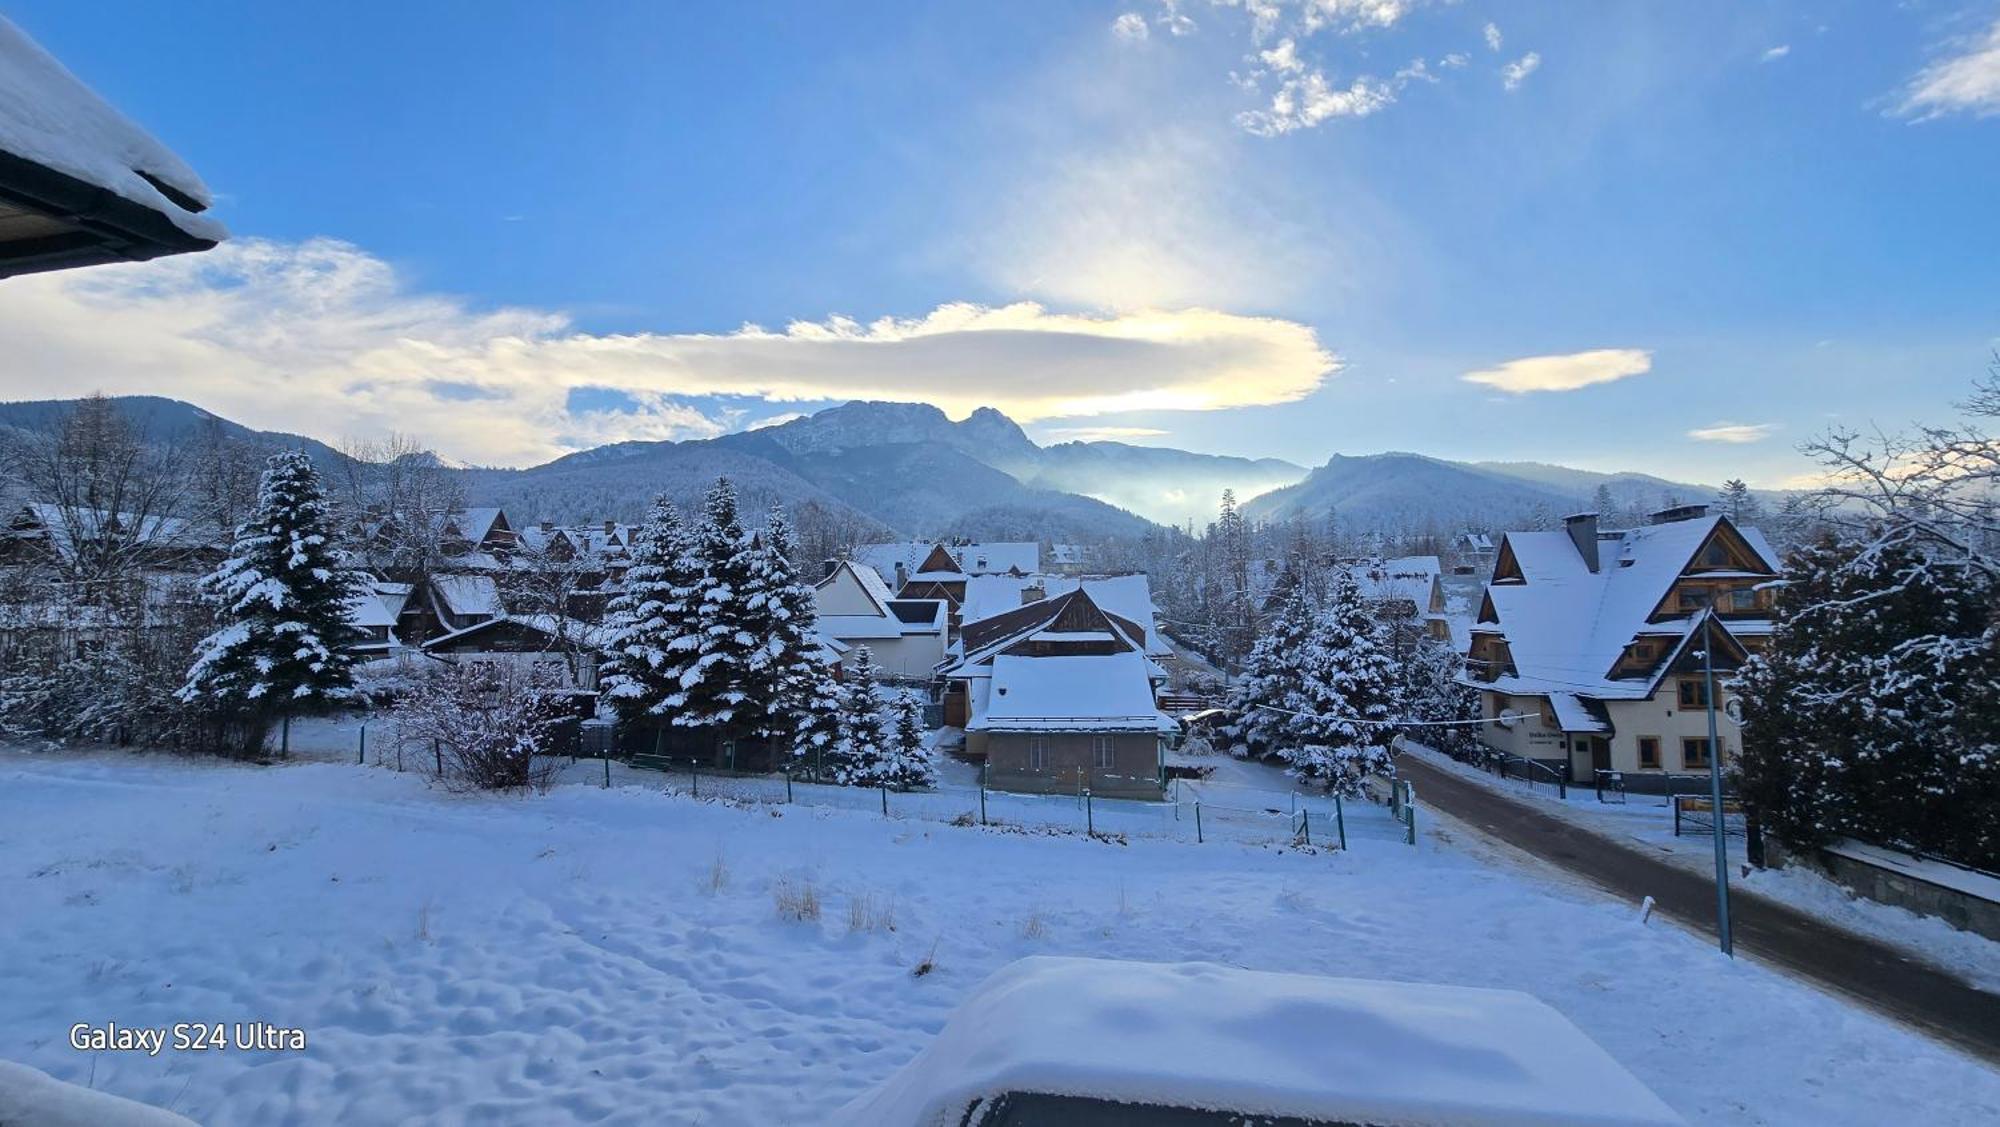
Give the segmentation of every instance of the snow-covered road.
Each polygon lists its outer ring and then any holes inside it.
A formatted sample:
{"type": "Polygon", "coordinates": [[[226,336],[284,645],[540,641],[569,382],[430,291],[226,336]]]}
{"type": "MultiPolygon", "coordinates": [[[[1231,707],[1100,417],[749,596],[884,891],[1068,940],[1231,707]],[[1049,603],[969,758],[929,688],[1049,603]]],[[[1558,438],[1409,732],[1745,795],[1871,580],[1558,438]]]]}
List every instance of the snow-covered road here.
{"type": "Polygon", "coordinates": [[[0,1056],[217,1124],[447,1122],[812,1123],[913,1056],[961,996],[993,969],[1030,952],[1221,962],[1243,967],[1526,989],[1556,1006],[1695,1123],[1976,1123],[2000,1121],[2000,1075],[1872,1015],[1753,965],[1727,962],[1690,934],[1637,922],[1630,907],[1494,864],[1442,842],[1372,843],[1344,855],[1136,840],[1128,845],[901,820],[842,810],[721,806],[644,790],[571,786],[541,798],[449,797],[412,775],[331,763],[260,769],[153,757],[0,754],[0,1056]],[[265,1021],[306,1030],[305,1052],[77,1053],[65,1040],[70,1024],[112,1020],[140,1027],[188,1021],[265,1021]],[[820,903],[819,919],[785,918],[808,891],[820,903]]]}

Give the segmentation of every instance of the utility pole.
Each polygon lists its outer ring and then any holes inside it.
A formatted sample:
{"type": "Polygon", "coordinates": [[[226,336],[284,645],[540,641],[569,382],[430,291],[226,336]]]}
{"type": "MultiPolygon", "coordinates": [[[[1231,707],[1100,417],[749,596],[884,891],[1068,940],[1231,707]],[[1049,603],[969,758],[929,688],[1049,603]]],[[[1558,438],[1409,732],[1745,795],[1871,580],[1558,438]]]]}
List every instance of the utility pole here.
{"type": "Polygon", "coordinates": [[[1717,703],[1714,673],[1712,627],[1714,612],[1712,606],[1702,616],[1702,649],[1704,665],[1708,731],[1712,828],[1717,894],[1717,920],[1720,951],[1733,958],[1733,943],[1730,919],[1725,825],[1722,801],[1721,750],[1718,736],[1717,703]]]}

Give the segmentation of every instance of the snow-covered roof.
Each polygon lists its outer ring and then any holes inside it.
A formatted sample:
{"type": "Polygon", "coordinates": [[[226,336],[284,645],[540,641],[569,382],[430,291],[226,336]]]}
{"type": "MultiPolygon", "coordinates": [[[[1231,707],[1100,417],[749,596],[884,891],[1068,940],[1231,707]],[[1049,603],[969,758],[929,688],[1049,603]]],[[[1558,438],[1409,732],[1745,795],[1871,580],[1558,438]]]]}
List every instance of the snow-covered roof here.
{"type": "Polygon", "coordinates": [[[505,610],[496,581],[489,575],[441,574],[431,578],[433,588],[444,602],[449,613],[462,616],[473,615],[497,616],[503,614],[505,610]]]}
{"type": "Polygon", "coordinates": [[[348,624],[359,629],[387,628],[395,626],[398,617],[384,602],[381,596],[372,591],[365,590],[354,593],[345,600],[346,616],[348,624]]]}
{"type": "Polygon", "coordinates": [[[1024,576],[1004,575],[974,576],[967,581],[960,621],[966,626],[1027,605],[1033,600],[1024,601],[1024,592],[1039,586],[1049,600],[1082,588],[1101,609],[1137,624],[1147,632],[1146,652],[1162,656],[1172,651],[1158,635],[1156,624],[1157,608],[1152,599],[1148,577],[1143,572],[1129,575],[1088,577],[1037,574],[1024,576]]]}
{"type": "Polygon", "coordinates": [[[905,577],[953,581],[976,575],[1003,574],[1013,571],[1032,573],[1039,569],[1039,545],[1035,542],[990,542],[940,545],[959,567],[955,572],[923,571],[919,569],[938,544],[923,541],[860,545],[852,553],[855,560],[872,568],[884,579],[893,580],[900,563],[905,577]]]}
{"type": "Polygon", "coordinates": [[[980,1101],[1011,1092],[1215,1111],[1336,1123],[1649,1127],[1683,1123],[1678,1115],[1562,1014],[1525,992],[1252,971],[1209,963],[1163,964],[1037,955],[1011,964],[992,975],[953,1013],[932,1043],[885,1084],[842,1107],[835,1121],[848,1126],[959,1124],[980,1101]]]}
{"type": "Polygon", "coordinates": [[[428,650],[462,642],[467,638],[506,625],[514,625],[556,639],[568,638],[584,646],[598,647],[609,644],[614,629],[604,624],[585,622],[577,619],[546,614],[502,614],[425,641],[422,648],[428,650]]]}
{"type": "Polygon", "coordinates": [[[968,729],[994,731],[1173,731],[1177,725],[1156,706],[1147,658],[1135,651],[1109,655],[997,656],[992,663],[992,688],[984,713],[968,722],[968,729]]]}
{"type": "MultiPolygon", "coordinates": [[[[1600,567],[1592,573],[1567,530],[1510,532],[1503,537],[1503,550],[1511,552],[1526,582],[1494,582],[1486,588],[1499,622],[1474,624],[1474,633],[1498,631],[1505,637],[1517,674],[1490,684],[1497,691],[1526,693],[1579,692],[1606,699],[1639,699],[1651,695],[1652,685],[1645,681],[1606,677],[1627,645],[1640,633],[1663,633],[1667,624],[1646,621],[1706,541],[1727,518],[1718,515],[1647,526],[1599,536],[1597,543],[1600,567]]],[[[1737,529],[1746,545],[1776,574],[1778,556],[1758,529],[1737,529]]]]}
{"type": "Polygon", "coordinates": [[[502,517],[502,510],[496,507],[474,507],[463,510],[452,522],[454,529],[466,541],[475,544],[482,543],[493,530],[502,517]]]}
{"type": "Polygon", "coordinates": [[[121,512],[113,514],[103,510],[85,509],[77,510],[74,522],[62,506],[38,502],[26,505],[13,524],[12,535],[29,537],[45,534],[49,547],[64,559],[73,558],[78,540],[87,542],[107,534],[123,536],[131,529],[132,542],[166,547],[190,546],[190,524],[185,519],[150,515],[143,517],[121,512]]]}
{"type": "Polygon", "coordinates": [[[1576,694],[1555,692],[1548,694],[1548,699],[1561,731],[1571,733],[1609,734],[1614,730],[1609,722],[1595,713],[1576,694]]]}
{"type": "Polygon", "coordinates": [[[210,190],[186,163],[104,100],[6,18],[0,16],[0,150],[103,189],[160,214],[185,233],[201,240],[220,241],[228,236],[223,224],[196,213],[214,202],[210,190]],[[193,211],[172,198],[160,185],[197,206],[193,211]]]}

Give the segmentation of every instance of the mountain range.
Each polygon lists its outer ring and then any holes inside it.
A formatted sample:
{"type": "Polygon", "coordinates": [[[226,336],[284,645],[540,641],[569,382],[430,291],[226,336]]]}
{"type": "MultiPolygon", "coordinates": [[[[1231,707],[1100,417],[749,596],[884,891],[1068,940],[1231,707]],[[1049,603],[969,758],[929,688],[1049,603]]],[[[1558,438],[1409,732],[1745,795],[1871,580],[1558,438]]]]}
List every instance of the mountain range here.
{"type": "MultiPolygon", "coordinates": [[[[720,474],[735,481],[747,512],[813,506],[829,517],[850,521],[859,533],[1094,541],[1141,534],[1153,525],[1211,521],[1223,490],[1234,490],[1251,520],[1334,519],[1349,532],[1450,533],[1465,527],[1504,528],[1588,507],[1602,485],[1619,507],[1643,511],[1667,500],[1711,500],[1714,488],[1631,473],[1608,474],[1537,463],[1458,462],[1411,453],[1336,456],[1312,470],[1276,458],[1251,459],[1100,441],[1037,445],[1004,413],[985,407],[956,422],[929,404],[853,402],[781,424],[704,440],[621,443],[585,450],[525,469],[461,468],[468,503],[501,505],[518,520],[637,519],[656,492],[692,504],[720,474]]],[[[302,447],[323,463],[346,457],[320,441],[293,434],[252,430],[178,400],[140,395],[115,400],[146,436],[161,441],[203,426],[260,446],[302,447]]],[[[45,429],[74,401],[0,402],[0,428],[45,429]]]]}

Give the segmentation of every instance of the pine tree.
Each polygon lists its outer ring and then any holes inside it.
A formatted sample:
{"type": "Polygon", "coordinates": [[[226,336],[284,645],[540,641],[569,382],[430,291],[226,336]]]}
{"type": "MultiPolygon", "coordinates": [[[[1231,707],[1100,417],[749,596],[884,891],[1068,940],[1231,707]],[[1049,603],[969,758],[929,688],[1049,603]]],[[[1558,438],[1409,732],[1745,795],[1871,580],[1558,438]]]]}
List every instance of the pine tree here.
{"type": "Polygon", "coordinates": [[[857,646],[848,660],[839,738],[836,747],[838,761],[832,770],[834,781],[851,785],[877,785],[894,737],[886,718],[886,705],[879,680],[881,670],[868,646],[857,646]]]}
{"type": "Polygon", "coordinates": [[[684,698],[672,721],[679,726],[709,729],[717,742],[758,736],[766,729],[765,707],[770,698],[756,695],[770,688],[761,674],[769,665],[758,630],[763,626],[749,602],[759,587],[757,556],[739,524],[736,492],[727,478],[720,478],[705,499],[703,520],[694,537],[694,556],[702,572],[692,596],[697,642],[694,664],[681,677],[684,698]]]}
{"type": "Polygon", "coordinates": [[[1233,688],[1229,706],[1236,719],[1223,733],[1232,741],[1232,752],[1240,756],[1262,756],[1280,751],[1286,746],[1291,730],[1289,717],[1277,709],[1289,708],[1301,693],[1301,671],[1298,662],[1313,631],[1318,609],[1307,586],[1295,583],[1245,658],[1242,671],[1233,688]]]}
{"type": "Polygon", "coordinates": [[[1737,526],[1754,526],[1762,517],[1761,505],[1755,496],[1741,479],[1730,479],[1723,484],[1720,498],[1722,511],[1737,526]]]}
{"type": "Polygon", "coordinates": [[[788,685],[788,706],[797,720],[790,739],[791,771],[795,774],[804,774],[815,782],[837,781],[844,777],[852,758],[846,738],[849,733],[844,717],[847,704],[847,691],[829,668],[815,661],[806,675],[788,685]]]}
{"type": "Polygon", "coordinates": [[[351,656],[341,648],[350,633],[345,606],[354,589],[353,577],[340,568],[330,537],[330,511],[319,475],[304,452],[290,451],[272,455],[261,478],[257,506],[249,521],[237,529],[229,557],[201,583],[202,594],[216,607],[217,628],[200,642],[178,699],[210,713],[223,747],[252,755],[261,751],[270,724],[279,717],[324,711],[352,698],[351,656]]]}
{"type": "Polygon", "coordinates": [[[1287,705],[1288,744],[1279,750],[1295,776],[1350,796],[1360,795],[1365,775],[1387,771],[1393,728],[1387,725],[1399,692],[1394,664],[1375,638],[1374,625],[1352,575],[1343,570],[1334,576],[1327,605],[1313,621],[1311,633],[1297,657],[1298,693],[1287,705]]]}
{"type": "Polygon", "coordinates": [[[690,538],[675,507],[664,494],[656,498],[645,522],[634,531],[624,586],[607,607],[606,622],[611,638],[601,680],[606,697],[627,722],[670,720],[686,701],[682,683],[698,655],[698,638],[689,601],[702,576],[691,554],[690,538]]]}
{"type": "Polygon", "coordinates": [[[782,508],[773,507],[754,559],[756,578],[748,609],[759,621],[764,645],[751,672],[763,685],[753,691],[766,703],[763,736],[784,745],[796,755],[800,740],[826,735],[831,717],[825,714],[831,701],[824,692],[825,670],[817,656],[813,632],[817,618],[813,589],[799,578],[792,563],[796,545],[791,525],[782,508]]]}
{"type": "Polygon", "coordinates": [[[1843,835],[1940,855],[1983,868],[2000,864],[2000,660],[1992,615],[2000,584],[1904,528],[1891,528],[1865,541],[1826,539],[1792,554],[1779,596],[1776,627],[1765,652],[1751,659],[1733,683],[1743,707],[1743,747],[1736,768],[1745,798],[1774,833],[1795,846],[1809,847],[1843,835]]]}
{"type": "Polygon", "coordinates": [[[936,779],[935,767],[924,743],[923,704],[914,692],[905,691],[896,694],[889,706],[879,753],[867,763],[862,773],[867,783],[902,790],[933,785],[936,779]]]}

